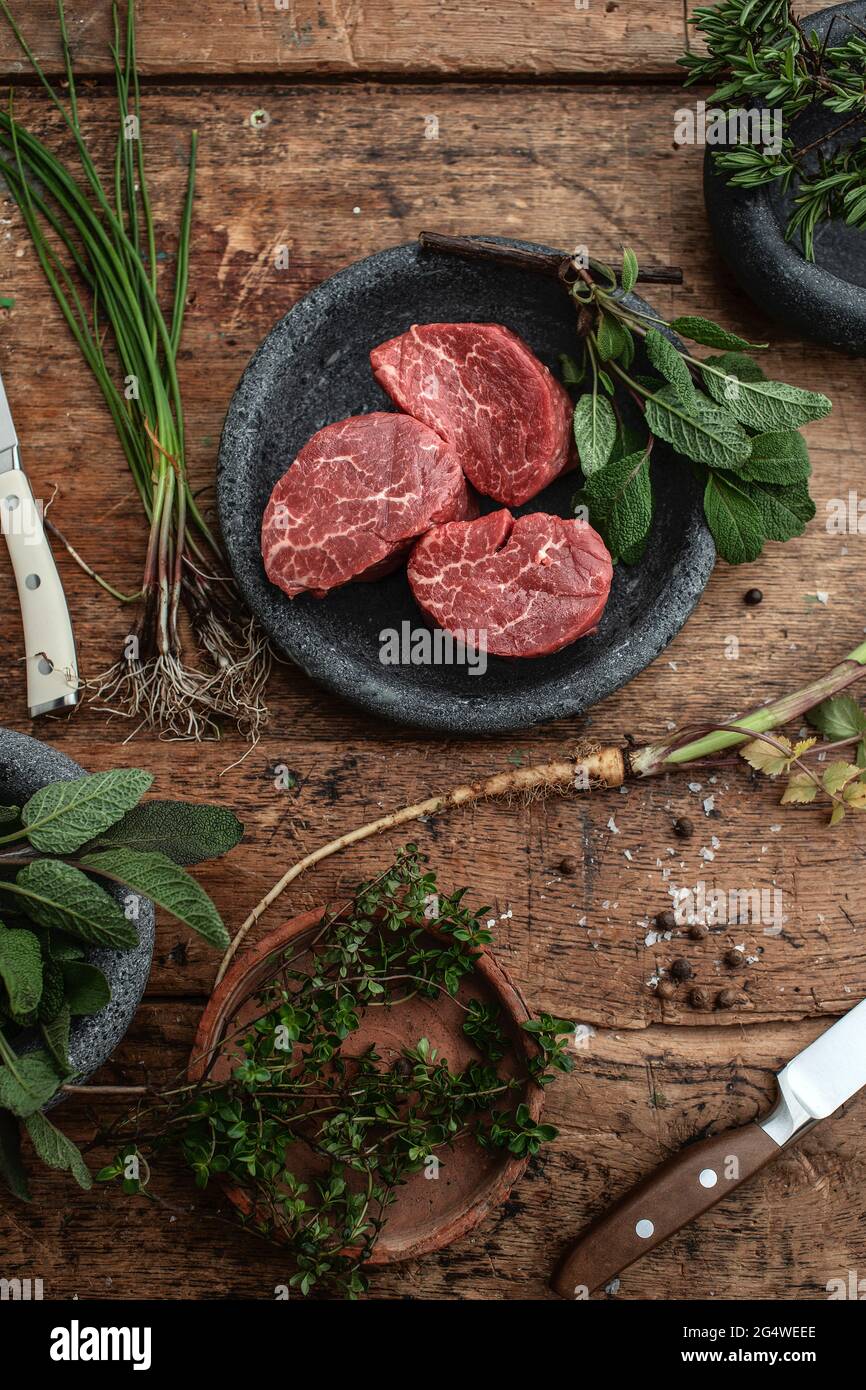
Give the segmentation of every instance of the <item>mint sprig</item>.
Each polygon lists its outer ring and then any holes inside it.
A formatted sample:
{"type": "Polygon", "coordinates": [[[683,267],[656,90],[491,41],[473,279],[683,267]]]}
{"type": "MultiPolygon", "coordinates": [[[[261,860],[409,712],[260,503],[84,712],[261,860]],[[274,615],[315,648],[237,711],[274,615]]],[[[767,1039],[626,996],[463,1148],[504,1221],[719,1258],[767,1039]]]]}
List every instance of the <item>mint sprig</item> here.
{"type": "Polygon", "coordinates": [[[744,349],[761,347],[700,316],[680,316],[669,321],[631,305],[625,298],[638,273],[635,254],[626,248],[619,287],[605,268],[579,269],[569,291],[579,307],[582,358],[568,358],[565,383],[583,388],[574,409],[574,434],[586,486],[574,498],[603,537],[615,561],[633,564],[642,556],[655,513],[648,460],[656,439],[663,440],[692,465],[704,487],[704,513],[720,557],[734,564],[757,560],[768,540],[783,542],[801,534],[816,512],[809,490],[810,463],[800,426],[828,415],[832,402],[823,394],[769,379],[744,349]],[[624,395],[638,408],[642,424],[637,437],[620,413],[624,395]],[[722,350],[718,355],[697,357],[679,340],[684,336],[703,346],[722,350]],[[645,374],[635,362],[635,347],[642,344],[652,372],[645,374]]]}

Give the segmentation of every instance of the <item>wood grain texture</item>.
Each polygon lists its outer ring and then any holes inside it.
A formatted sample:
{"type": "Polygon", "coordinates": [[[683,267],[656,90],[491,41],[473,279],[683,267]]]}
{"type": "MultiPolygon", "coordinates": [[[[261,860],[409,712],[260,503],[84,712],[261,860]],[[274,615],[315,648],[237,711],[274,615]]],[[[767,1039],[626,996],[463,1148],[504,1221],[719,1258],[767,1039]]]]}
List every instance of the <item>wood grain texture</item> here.
{"type": "MultiPolygon", "coordinates": [[[[251,753],[235,739],[194,749],[140,737],[121,747],[132,729],[86,705],[71,718],[26,722],[17,607],[8,567],[0,564],[0,712],[3,722],[50,740],[93,770],[133,761],[157,772],[156,793],[232,804],[249,825],[245,844],[201,875],[233,927],[293,859],[350,826],[467,777],[559,754],[588,728],[598,738],[657,737],[670,723],[724,717],[819,673],[862,638],[863,536],[827,533],[825,503],[866,485],[862,365],[780,336],[731,286],[709,243],[700,190],[700,151],[671,148],[673,92],[636,88],[330,85],[150,89],[146,100],[154,201],[166,229],[182,196],[187,132],[196,125],[202,136],[191,298],[182,369],[193,464],[199,481],[211,479],[222,417],[235,382],[262,334],[311,286],[352,259],[412,238],[422,226],[455,233],[504,233],[614,256],[624,241],[647,259],[683,265],[685,285],[651,293],[661,311],[707,312],[754,339],[773,337],[767,372],[834,396],[834,415],[809,429],[819,514],[805,536],[736,571],[720,563],[689,625],[652,667],[583,720],[471,743],[425,738],[364,717],[284,666],[271,684],[272,727],[251,753]],[[292,792],[277,791],[273,771],[282,763],[297,774],[292,792]],[[766,595],[759,608],[744,608],[742,594],[756,584],[766,595]],[[439,140],[425,139],[425,115],[439,113],[439,140]],[[274,269],[274,248],[290,246],[289,270],[274,269]],[[260,108],[272,119],[256,131],[248,117],[260,108]]],[[[489,1298],[543,1297],[554,1247],[603,1205],[704,1125],[747,1123],[768,1100],[772,1070],[866,992],[861,828],[852,817],[830,836],[815,809],[778,808],[778,791],[737,764],[589,797],[482,806],[413,829],[445,884],[472,883],[475,900],[491,904],[503,959],[531,1003],[598,1029],[576,1075],[551,1091],[548,1114],[563,1132],[504,1209],[470,1243],[376,1281],[378,1296],[489,1298]],[[781,890],[782,932],[768,936],[764,923],[724,926],[699,943],[683,935],[646,944],[672,884],[694,887],[701,879],[711,888],[781,890]],[[662,1005],[648,983],[682,955],[712,998],[726,986],[746,987],[751,1006],[741,1012],[695,1012],[684,988],[662,1005]],[[670,830],[675,815],[691,816],[696,835],[682,842],[670,830]],[[734,944],[754,960],[733,973],[721,959],[734,944]],[[576,876],[557,871],[564,854],[578,857],[576,876]]],[[[627,1274],[623,1297],[824,1297],[827,1280],[865,1263],[862,1112],[817,1128],[801,1148],[627,1274]]],[[[0,362],[37,495],[53,501],[51,515],[92,564],[123,588],[135,588],[144,556],[141,519],[100,399],[75,355],[13,208],[0,204],[0,286],[17,301],[3,316],[0,362]]],[[[106,1191],[78,1199],[58,1176],[39,1175],[37,1206],[0,1213],[5,1271],[46,1272],[61,1296],[269,1297],[287,1273],[245,1235],[189,1216],[199,1200],[189,1182],[169,1171],[162,1190],[182,1213],[129,1208],[106,1191]]],[[[179,1066],[218,962],[205,945],[161,923],[148,1003],[102,1079],[134,1080],[179,1066]]],[[[59,554],[80,642],[82,669],[91,679],[117,655],[130,617],[59,554]]],[[[363,846],[300,880],[265,923],[335,896],[381,864],[404,836],[363,846]]],[[[99,93],[84,98],[84,119],[107,155],[111,104],[99,93]]],[[[44,105],[28,94],[19,111],[44,127],[44,105]]],[[[167,229],[158,239],[170,279],[174,241],[167,229]]],[[[64,1112],[87,1134],[86,1111],[77,1104],[64,1112]]]]}
{"type": "MultiPolygon", "coordinates": [[[[183,73],[216,77],[254,74],[288,76],[332,74],[447,77],[451,74],[532,78],[553,76],[674,76],[687,39],[682,0],[534,0],[504,0],[494,6],[480,0],[290,0],[138,0],[140,68],[146,76],[183,73]]],[[[87,0],[68,0],[69,32],[78,72],[109,76],[110,6],[87,0]]],[[[51,72],[60,64],[55,0],[21,0],[11,6],[34,51],[51,72]]],[[[5,76],[21,72],[21,53],[0,21],[0,72],[5,76]]]]}

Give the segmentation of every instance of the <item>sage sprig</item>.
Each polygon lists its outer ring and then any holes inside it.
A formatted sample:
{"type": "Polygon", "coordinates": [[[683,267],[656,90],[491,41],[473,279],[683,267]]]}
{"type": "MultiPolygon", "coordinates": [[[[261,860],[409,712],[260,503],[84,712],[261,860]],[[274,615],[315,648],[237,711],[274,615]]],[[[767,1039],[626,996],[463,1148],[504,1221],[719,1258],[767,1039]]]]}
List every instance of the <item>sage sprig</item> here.
{"type": "Polygon", "coordinates": [[[654,504],[650,459],[656,439],[663,440],[690,462],[704,488],[704,514],[720,555],[732,564],[756,560],[767,540],[785,541],[800,534],[816,511],[807,485],[811,467],[799,426],[827,415],[832,405],[825,395],[768,379],[746,349],[767,346],[752,344],[705,318],[687,315],[668,321],[628,303],[627,295],[638,270],[634,252],[625,250],[620,284],[610,267],[578,268],[569,288],[579,310],[580,357],[563,357],[563,378],[567,385],[585,387],[574,408],[574,434],[585,484],[574,500],[603,537],[615,561],[632,564],[641,559],[652,524],[654,504]],[[681,343],[683,336],[702,346],[723,350],[719,355],[699,357],[681,343]],[[645,374],[633,364],[640,343],[655,374],[645,374]],[[623,411],[624,398],[638,411],[639,429],[623,411]]]}
{"type": "Polygon", "coordinates": [[[110,1002],[111,992],[105,973],[86,958],[91,947],[128,951],[139,942],[137,923],[142,899],[147,898],[220,950],[230,939],[215,904],[183,866],[225,852],[238,842],[243,828],[235,816],[223,808],[165,801],[138,804],[152,783],[152,774],[136,768],[123,768],[52,783],[38,790],[21,808],[6,806],[0,824],[0,1175],[15,1195],[26,1195],[27,1186],[20,1160],[20,1120],[37,1152],[50,1166],[68,1169],[84,1187],[91,1179],[74,1145],[39,1112],[74,1073],[68,1050],[73,1019],[98,1012],[110,1002]],[[121,904],[111,886],[126,890],[121,904]]]}

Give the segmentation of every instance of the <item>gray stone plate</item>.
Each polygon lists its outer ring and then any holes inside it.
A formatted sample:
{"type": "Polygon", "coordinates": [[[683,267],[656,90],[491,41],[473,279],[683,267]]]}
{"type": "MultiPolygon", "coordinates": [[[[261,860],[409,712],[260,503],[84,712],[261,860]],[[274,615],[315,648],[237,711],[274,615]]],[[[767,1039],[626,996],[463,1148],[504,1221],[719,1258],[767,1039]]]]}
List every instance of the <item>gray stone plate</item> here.
{"type": "MultiPolygon", "coordinates": [[[[230,405],[221,442],[218,478],[219,515],[231,564],[244,598],[278,648],[320,683],[372,713],[431,730],[468,735],[519,728],[584,711],[631,679],[664,649],[693,610],[713,568],[714,546],[703,519],[700,490],[688,466],[657,445],[652,463],[658,505],[651,541],[639,566],[617,566],[611,595],[598,632],[549,657],[518,661],[490,658],[485,675],[471,675],[464,665],[382,665],[380,631],[424,626],[403,570],[379,582],[348,585],[319,600],[307,595],[291,601],[265,577],[259,542],[262,514],[271,490],[308,438],[322,426],[353,414],[391,408],[369,369],[369,350],[417,322],[450,321],[500,322],[520,334],[547,365],[558,372],[558,353],[575,351],[575,312],[557,283],[535,274],[422,253],[414,243],[383,251],[342,271],[309,294],[278,323],[252,358],[230,405]]],[[[568,514],[580,475],[571,472],[519,510],[568,514]]]]}
{"type": "MultiPolygon", "coordinates": [[[[92,948],[86,958],[105,973],[111,989],[111,1001],[98,1014],[73,1019],[70,1041],[70,1057],[77,1080],[83,1081],[104,1063],[125,1035],[144,992],[149,974],[154,940],[154,910],[149,900],[139,899],[138,927],[140,944],[128,952],[92,948]]],[[[72,780],[86,771],[55,748],[25,735],[0,728],[0,802],[19,806],[44,785],[51,781],[72,780]]],[[[34,1033],[15,1043],[19,1051],[28,1051],[40,1043],[34,1033]]],[[[128,895],[123,889],[116,887],[110,891],[122,904],[128,895]]],[[[0,895],[0,920],[3,914],[3,895],[0,895]]]]}

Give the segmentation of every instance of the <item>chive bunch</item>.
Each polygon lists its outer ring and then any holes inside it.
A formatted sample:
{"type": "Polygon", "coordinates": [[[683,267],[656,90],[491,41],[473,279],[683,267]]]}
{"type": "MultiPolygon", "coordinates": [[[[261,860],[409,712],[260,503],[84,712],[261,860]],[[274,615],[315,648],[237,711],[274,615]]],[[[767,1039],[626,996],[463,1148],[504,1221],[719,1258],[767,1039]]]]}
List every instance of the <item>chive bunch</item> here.
{"type": "Polygon", "coordinates": [[[187,474],[183,408],[177,368],[189,279],[189,250],[195,185],[197,133],[191,135],[187,185],[180,227],[171,313],[161,307],[154,223],[144,161],[136,51],[134,0],[129,0],[123,20],[117,3],[113,4],[114,39],[112,45],[119,123],[111,182],[105,187],[83,137],[63,0],[56,1],[67,88],[64,102],[29,46],[4,0],[0,10],[65,126],[81,169],[63,159],[16,120],[11,94],[8,112],[0,112],[0,172],[19,208],[47,280],[71,332],[102,392],[147,518],[148,534],[142,587],[135,595],[124,595],[85,567],[115,598],[139,604],[137,620],[117,663],[99,679],[97,695],[104,703],[170,735],[197,738],[216,736],[226,720],[254,738],[267,718],[262,696],[271,661],[267,643],[242,605],[219,540],[200,511],[187,474]],[[181,604],[185,608],[196,651],[194,665],[185,660],[181,635],[181,604]]]}

